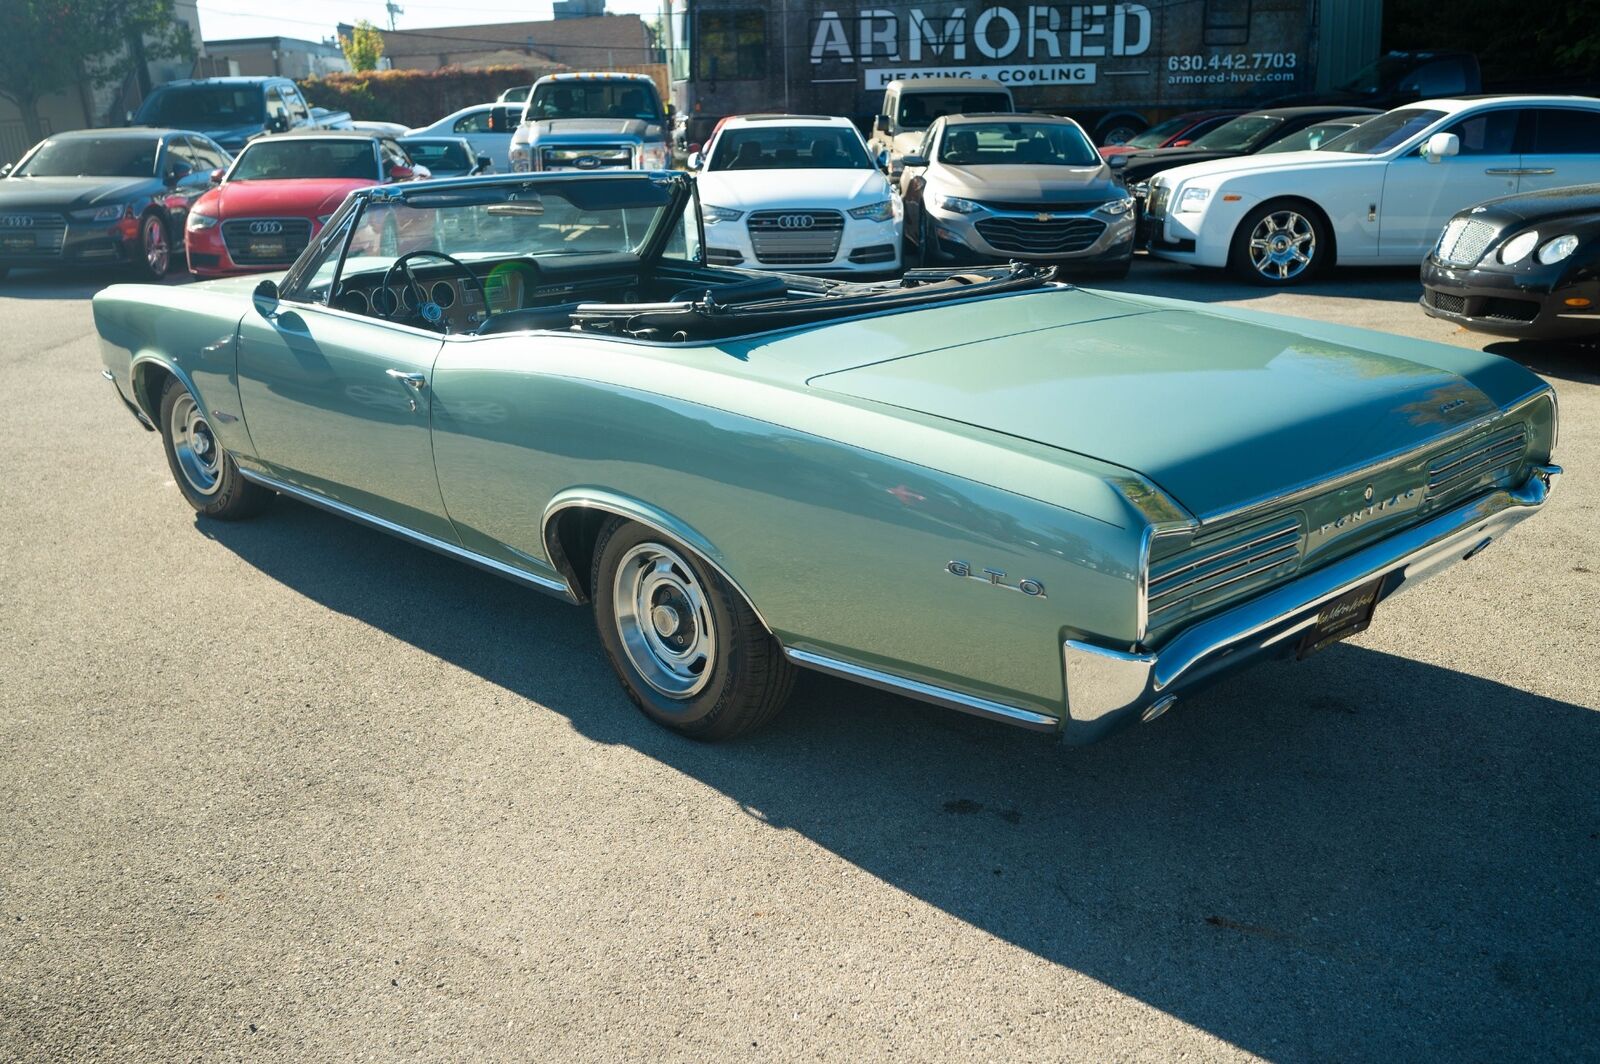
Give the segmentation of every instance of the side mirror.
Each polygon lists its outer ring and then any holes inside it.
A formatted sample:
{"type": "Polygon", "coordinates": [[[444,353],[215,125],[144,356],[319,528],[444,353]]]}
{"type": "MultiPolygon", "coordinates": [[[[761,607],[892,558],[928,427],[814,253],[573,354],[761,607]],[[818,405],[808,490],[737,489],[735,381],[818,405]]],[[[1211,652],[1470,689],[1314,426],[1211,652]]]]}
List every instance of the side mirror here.
{"type": "Polygon", "coordinates": [[[279,297],[278,287],[275,281],[269,278],[261,281],[255,288],[253,292],[253,301],[258,312],[265,317],[272,317],[275,312],[279,297]]]}
{"type": "MultiPolygon", "coordinates": [[[[929,164],[928,158],[920,155],[908,154],[901,157],[901,163],[902,169],[915,168],[926,168],[929,164]]],[[[888,164],[888,151],[879,152],[886,169],[888,164]]]]}
{"type": "Polygon", "coordinates": [[[0,178],[7,177],[13,168],[13,164],[7,163],[0,166],[0,178]]]}
{"type": "Polygon", "coordinates": [[[1114,171],[1125,169],[1129,161],[1126,153],[1112,155],[1107,161],[1107,165],[1114,171]]]}
{"type": "Polygon", "coordinates": [[[665,116],[670,123],[676,117],[676,109],[674,105],[668,102],[665,106],[665,116]]]}
{"type": "Polygon", "coordinates": [[[167,178],[169,183],[177,183],[186,179],[194,172],[192,166],[186,163],[178,162],[169,167],[167,178]]]}
{"type": "Polygon", "coordinates": [[[874,117],[872,129],[876,133],[882,132],[885,133],[889,131],[890,123],[890,119],[888,115],[884,114],[879,114],[874,117]]]}
{"type": "Polygon", "coordinates": [[[211,171],[209,175],[210,184],[220,184],[225,176],[225,168],[216,168],[211,171]]]}
{"type": "Polygon", "coordinates": [[[878,170],[888,172],[890,164],[890,153],[886,148],[878,150],[875,160],[878,170]]]}
{"type": "Polygon", "coordinates": [[[289,127],[289,121],[286,115],[277,114],[270,117],[267,128],[273,132],[285,132],[289,127]]]}
{"type": "Polygon", "coordinates": [[[399,181],[412,180],[417,174],[413,168],[396,164],[392,164],[387,169],[387,179],[391,181],[399,181]]]}
{"type": "Polygon", "coordinates": [[[701,152],[697,150],[690,153],[687,158],[686,163],[687,168],[692,171],[696,171],[701,169],[704,163],[701,152]]]}
{"type": "Polygon", "coordinates": [[[498,133],[512,133],[520,124],[523,108],[523,104],[500,104],[491,109],[488,120],[489,130],[498,133]]]}
{"type": "Polygon", "coordinates": [[[481,154],[476,156],[476,164],[478,168],[483,171],[489,170],[492,166],[492,160],[490,156],[481,154]]]}
{"type": "Polygon", "coordinates": [[[1460,141],[1458,135],[1451,133],[1437,133],[1428,138],[1423,147],[1422,154],[1425,160],[1430,163],[1439,163],[1443,158],[1459,155],[1460,141]]]}

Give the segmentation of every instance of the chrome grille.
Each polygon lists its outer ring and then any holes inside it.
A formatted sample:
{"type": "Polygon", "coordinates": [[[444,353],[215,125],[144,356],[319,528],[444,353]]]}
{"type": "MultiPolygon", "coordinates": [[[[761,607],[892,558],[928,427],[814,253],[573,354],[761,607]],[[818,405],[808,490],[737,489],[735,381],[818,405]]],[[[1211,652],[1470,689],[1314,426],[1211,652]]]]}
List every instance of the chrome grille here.
{"type": "Polygon", "coordinates": [[[222,237],[230,257],[236,265],[258,266],[288,265],[296,259],[309,241],[311,232],[311,221],[301,218],[250,218],[225,221],[221,225],[222,237]],[[281,240],[284,246],[282,254],[261,255],[252,251],[252,242],[281,240]],[[252,234],[251,227],[262,223],[276,223],[282,228],[278,233],[252,234]]]}
{"type": "Polygon", "coordinates": [[[751,214],[747,226],[757,260],[763,264],[778,265],[814,265],[830,263],[836,258],[844,227],[843,215],[837,211],[806,209],[757,211],[751,214]]]}
{"type": "Polygon", "coordinates": [[[6,211],[0,210],[0,255],[9,258],[38,256],[43,257],[59,256],[63,248],[66,231],[66,219],[58,214],[6,211]]]}
{"type": "Polygon", "coordinates": [[[606,169],[631,169],[633,162],[633,150],[629,145],[605,144],[588,145],[564,145],[541,148],[541,170],[548,171],[572,170],[587,171],[606,169]]]}
{"type": "Polygon", "coordinates": [[[976,230],[995,249],[1004,252],[1035,255],[1064,254],[1082,251],[1094,244],[1106,227],[1102,220],[1085,218],[1054,218],[1047,220],[1005,217],[984,219],[975,223],[976,230]]]}
{"type": "Polygon", "coordinates": [[[1304,548],[1304,529],[1301,518],[1296,514],[1205,537],[1174,556],[1152,563],[1147,592],[1149,626],[1156,629],[1192,612],[1207,609],[1288,577],[1298,569],[1304,548]]]}
{"type": "Polygon", "coordinates": [[[1466,301],[1465,297],[1430,289],[1425,290],[1428,304],[1436,309],[1449,313],[1466,314],[1466,301]]]}
{"type": "Polygon", "coordinates": [[[1475,265],[1481,258],[1485,249],[1492,243],[1496,233],[1496,227],[1480,220],[1458,218],[1450,221],[1442,234],[1435,253],[1439,261],[1453,265],[1475,265]]]}
{"type": "Polygon", "coordinates": [[[1430,461],[1426,494],[1429,500],[1497,481],[1510,476],[1521,464],[1526,447],[1526,434],[1522,425],[1515,425],[1474,439],[1430,461]]]}

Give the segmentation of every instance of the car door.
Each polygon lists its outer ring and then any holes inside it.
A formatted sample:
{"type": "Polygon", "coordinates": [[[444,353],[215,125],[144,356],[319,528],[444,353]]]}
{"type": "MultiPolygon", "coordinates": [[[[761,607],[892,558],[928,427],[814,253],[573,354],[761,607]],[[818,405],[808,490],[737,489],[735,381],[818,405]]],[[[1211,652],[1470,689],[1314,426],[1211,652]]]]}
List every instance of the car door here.
{"type": "Polygon", "coordinates": [[[326,302],[339,252],[352,228],[347,222],[319,244],[320,262],[302,272],[313,279],[303,299],[290,292],[277,300],[258,297],[239,325],[237,356],[239,392],[246,426],[258,457],[271,465],[282,479],[368,514],[446,542],[458,542],[441,497],[433,461],[430,422],[432,407],[431,378],[443,338],[437,333],[329,307],[326,302]]]}
{"type": "Polygon", "coordinates": [[[1392,160],[1385,169],[1380,209],[1379,254],[1383,259],[1399,262],[1419,260],[1432,247],[1446,222],[1454,213],[1488,199],[1516,192],[1521,159],[1516,150],[1518,124],[1522,111],[1514,106],[1470,112],[1435,131],[1455,134],[1460,140],[1459,155],[1430,161],[1418,145],[1392,160]]]}
{"type": "Polygon", "coordinates": [[[211,187],[209,175],[211,169],[196,150],[187,135],[177,134],[169,138],[163,164],[167,188],[163,192],[163,202],[169,216],[175,241],[181,242],[184,224],[190,205],[211,187]]]}
{"type": "Polygon", "coordinates": [[[497,166],[509,167],[509,154],[510,134],[491,130],[491,108],[479,108],[459,117],[451,126],[450,133],[464,137],[472,145],[475,153],[489,156],[497,166]]]}
{"type": "Polygon", "coordinates": [[[1600,182],[1600,110],[1552,106],[1531,109],[1523,122],[1523,151],[1520,157],[1517,191],[1526,192],[1559,187],[1600,182]]]}

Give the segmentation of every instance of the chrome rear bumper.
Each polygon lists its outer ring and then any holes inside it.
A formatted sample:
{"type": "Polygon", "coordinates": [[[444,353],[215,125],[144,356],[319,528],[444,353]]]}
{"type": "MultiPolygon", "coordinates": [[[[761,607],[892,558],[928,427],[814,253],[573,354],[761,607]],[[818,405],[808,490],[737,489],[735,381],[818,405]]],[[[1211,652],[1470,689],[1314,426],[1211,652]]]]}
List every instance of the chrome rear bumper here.
{"type": "Polygon", "coordinates": [[[1562,470],[1557,465],[1538,466],[1526,482],[1517,488],[1497,491],[1399,533],[1180,632],[1161,647],[1145,652],[1123,652],[1069,639],[1063,645],[1068,714],[1063,726],[1063,740],[1072,745],[1088,743],[1136,719],[1154,719],[1177,699],[1227,672],[1260,659],[1295,654],[1299,635],[1314,625],[1321,608],[1332,600],[1380,576],[1379,602],[1477,553],[1542,507],[1562,470]]]}

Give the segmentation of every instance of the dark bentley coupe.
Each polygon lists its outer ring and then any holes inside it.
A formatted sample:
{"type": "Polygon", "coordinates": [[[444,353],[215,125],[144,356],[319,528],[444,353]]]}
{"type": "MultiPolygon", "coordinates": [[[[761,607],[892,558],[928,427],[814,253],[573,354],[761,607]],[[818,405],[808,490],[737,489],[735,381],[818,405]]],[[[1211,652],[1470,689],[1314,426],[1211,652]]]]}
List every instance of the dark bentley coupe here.
{"type": "Polygon", "coordinates": [[[231,158],[215,142],[199,134],[166,129],[136,127],[77,131],[52,136],[37,144],[14,166],[0,167],[0,279],[15,267],[127,266],[142,280],[163,278],[176,258],[181,261],[184,220],[192,202],[209,189],[211,171],[226,166],[231,158]]]}
{"type": "Polygon", "coordinates": [[[1420,303],[1426,313],[1476,331],[1511,337],[1551,339],[1600,338],[1600,183],[1543,190],[1490,200],[1455,215],[1447,224],[1437,245],[1421,266],[1424,293],[1420,303]]]}

